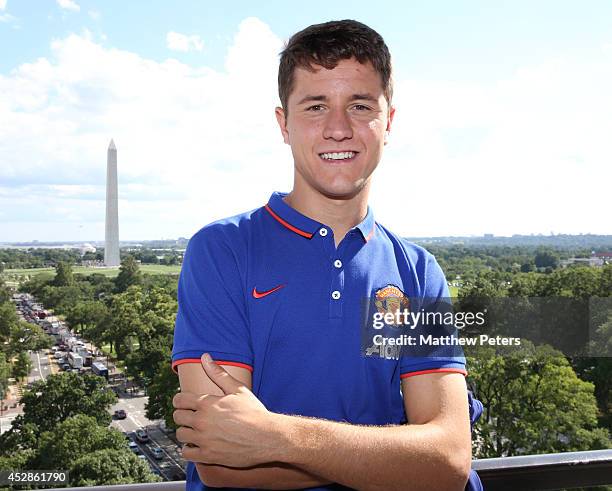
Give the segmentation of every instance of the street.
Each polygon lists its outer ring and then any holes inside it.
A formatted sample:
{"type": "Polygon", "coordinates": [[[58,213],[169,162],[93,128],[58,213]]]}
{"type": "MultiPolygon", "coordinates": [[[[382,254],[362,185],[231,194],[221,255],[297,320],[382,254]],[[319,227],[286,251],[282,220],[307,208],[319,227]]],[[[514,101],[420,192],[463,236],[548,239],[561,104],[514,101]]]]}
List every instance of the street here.
{"type": "Polygon", "coordinates": [[[131,436],[132,440],[137,444],[140,451],[147,459],[151,467],[158,470],[164,477],[170,480],[184,479],[184,470],[185,462],[177,451],[177,444],[165,434],[160,427],[160,421],[151,421],[146,418],[145,413],[146,396],[134,397],[123,395],[116,404],[111,407],[111,413],[119,409],[125,410],[127,414],[126,420],[113,419],[111,426],[131,436]],[[146,430],[150,439],[150,443],[141,443],[134,437],[134,432],[141,428],[146,430]],[[161,447],[163,454],[163,459],[159,460],[155,459],[150,449],[155,446],[161,447]]]}

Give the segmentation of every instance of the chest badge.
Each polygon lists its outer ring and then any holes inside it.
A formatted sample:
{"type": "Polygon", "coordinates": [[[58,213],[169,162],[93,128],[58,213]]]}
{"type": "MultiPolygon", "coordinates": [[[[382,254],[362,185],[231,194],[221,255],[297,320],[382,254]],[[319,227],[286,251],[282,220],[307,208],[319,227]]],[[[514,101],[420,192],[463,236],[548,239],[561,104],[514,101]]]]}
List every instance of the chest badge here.
{"type": "Polygon", "coordinates": [[[390,284],[375,291],[375,304],[377,311],[383,315],[391,313],[396,319],[390,324],[394,326],[401,324],[399,321],[398,313],[401,312],[409,311],[410,305],[410,301],[403,291],[397,286],[390,284]]]}

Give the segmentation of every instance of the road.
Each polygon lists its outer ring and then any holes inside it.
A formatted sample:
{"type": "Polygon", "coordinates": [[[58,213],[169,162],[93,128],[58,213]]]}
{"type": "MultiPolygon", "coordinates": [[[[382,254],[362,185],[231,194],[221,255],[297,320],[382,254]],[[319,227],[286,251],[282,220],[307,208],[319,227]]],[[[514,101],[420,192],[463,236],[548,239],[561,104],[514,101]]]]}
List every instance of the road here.
{"type": "Polygon", "coordinates": [[[111,426],[123,432],[132,436],[132,440],[137,443],[142,454],[146,456],[151,467],[158,470],[166,479],[181,480],[185,478],[184,472],[185,462],[179,454],[177,444],[160,429],[159,421],[149,421],[145,415],[145,405],[148,400],[147,396],[133,397],[124,394],[115,405],[111,407],[111,413],[119,409],[124,409],[127,414],[126,419],[121,420],[113,419],[111,426]],[[146,429],[151,441],[147,443],[139,443],[132,434],[140,428],[146,429]],[[159,460],[154,459],[151,449],[155,445],[162,449],[165,458],[159,460]]]}
{"type": "Polygon", "coordinates": [[[30,358],[32,362],[32,369],[28,377],[28,383],[30,383],[41,379],[46,380],[49,374],[55,373],[52,368],[52,364],[50,355],[48,355],[46,350],[42,351],[30,352],[30,358]]]}
{"type": "MultiPolygon", "coordinates": [[[[160,421],[152,421],[146,418],[145,405],[149,397],[144,396],[132,396],[122,392],[119,396],[119,401],[109,409],[112,415],[116,409],[124,409],[127,414],[127,418],[123,420],[112,419],[111,426],[131,436],[138,445],[141,454],[145,456],[151,468],[158,471],[160,475],[169,480],[185,480],[184,470],[186,463],[179,454],[177,443],[168,436],[160,427],[160,421]],[[147,429],[151,441],[147,443],[139,443],[133,435],[136,429],[147,429]],[[161,447],[164,459],[156,460],[150,449],[155,446],[161,447]]],[[[60,372],[56,359],[50,351],[45,350],[38,352],[31,352],[32,369],[28,377],[28,384],[46,378],[50,375],[60,372]]],[[[0,434],[8,430],[17,414],[14,410],[0,417],[0,434]]]]}

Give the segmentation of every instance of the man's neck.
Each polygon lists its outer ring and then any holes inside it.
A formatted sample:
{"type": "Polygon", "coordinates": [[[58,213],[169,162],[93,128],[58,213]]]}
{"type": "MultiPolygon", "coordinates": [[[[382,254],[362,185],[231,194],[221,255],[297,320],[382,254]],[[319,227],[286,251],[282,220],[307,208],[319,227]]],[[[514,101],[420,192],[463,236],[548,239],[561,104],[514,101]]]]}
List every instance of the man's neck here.
{"type": "Polygon", "coordinates": [[[369,183],[367,183],[361,191],[351,198],[343,199],[336,199],[330,198],[310,188],[302,189],[296,187],[283,199],[287,204],[305,216],[327,225],[333,230],[336,248],[348,231],[360,223],[367,216],[367,204],[369,192],[369,183]]]}

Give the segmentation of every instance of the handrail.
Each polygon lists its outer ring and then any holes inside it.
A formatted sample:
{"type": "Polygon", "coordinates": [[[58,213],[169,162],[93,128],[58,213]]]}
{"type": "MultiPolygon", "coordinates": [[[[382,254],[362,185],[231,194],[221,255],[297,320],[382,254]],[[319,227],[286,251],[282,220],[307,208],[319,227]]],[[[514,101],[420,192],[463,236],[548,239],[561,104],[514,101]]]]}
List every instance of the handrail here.
{"type": "Polygon", "coordinates": [[[602,450],[560,453],[520,456],[474,460],[472,467],[478,472],[486,491],[522,490],[527,491],[543,490],[612,484],[612,449],[602,450]]]}
{"type": "MultiPolygon", "coordinates": [[[[612,449],[602,450],[519,456],[473,460],[472,466],[478,473],[482,480],[485,491],[517,491],[538,491],[588,486],[594,486],[612,484],[612,449]]],[[[185,480],[155,483],[143,483],[127,485],[107,485],[72,488],[57,488],[58,491],[183,491],[185,487],[185,480]]]]}

